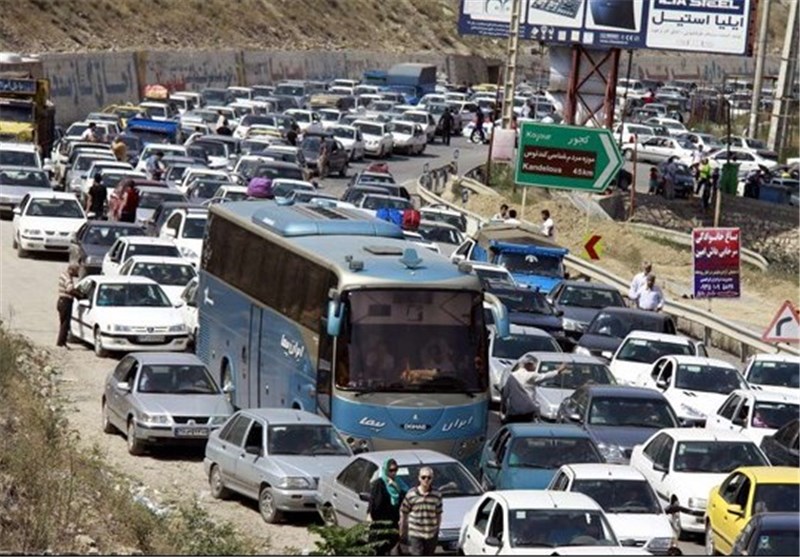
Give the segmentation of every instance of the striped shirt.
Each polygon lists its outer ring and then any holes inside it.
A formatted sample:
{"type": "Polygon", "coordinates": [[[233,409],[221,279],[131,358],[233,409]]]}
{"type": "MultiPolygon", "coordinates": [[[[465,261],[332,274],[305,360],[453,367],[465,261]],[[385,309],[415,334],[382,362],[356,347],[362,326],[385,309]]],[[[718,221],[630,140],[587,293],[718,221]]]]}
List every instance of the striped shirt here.
{"type": "Polygon", "coordinates": [[[407,517],[408,536],[423,539],[433,539],[438,536],[440,520],[443,509],[442,494],[434,489],[423,495],[416,486],[407,492],[402,502],[400,512],[407,517]]]}
{"type": "Polygon", "coordinates": [[[59,277],[58,284],[58,294],[60,298],[63,297],[71,298],[73,294],[74,284],[74,280],[68,271],[64,271],[59,277]]]}

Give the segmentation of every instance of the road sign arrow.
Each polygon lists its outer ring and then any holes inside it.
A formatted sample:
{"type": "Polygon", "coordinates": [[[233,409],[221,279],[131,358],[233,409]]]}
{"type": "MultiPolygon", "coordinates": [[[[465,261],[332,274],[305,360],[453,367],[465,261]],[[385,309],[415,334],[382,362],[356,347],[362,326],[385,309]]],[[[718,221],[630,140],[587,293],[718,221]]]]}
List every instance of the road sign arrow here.
{"type": "Polygon", "coordinates": [[[590,259],[599,261],[600,257],[597,251],[599,247],[598,244],[602,238],[601,236],[597,235],[592,235],[590,239],[585,243],[584,248],[590,259]]]}

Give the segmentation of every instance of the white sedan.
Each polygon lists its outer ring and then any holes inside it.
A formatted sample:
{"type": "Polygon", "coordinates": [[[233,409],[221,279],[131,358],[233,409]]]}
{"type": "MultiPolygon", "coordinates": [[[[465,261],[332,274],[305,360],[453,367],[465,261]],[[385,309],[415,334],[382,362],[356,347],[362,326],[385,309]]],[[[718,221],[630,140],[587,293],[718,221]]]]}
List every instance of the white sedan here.
{"type": "Polygon", "coordinates": [[[365,153],[365,147],[363,135],[357,127],[346,125],[335,124],[328,128],[328,131],[343,145],[344,149],[348,152],[350,161],[360,161],[364,159],[365,153]]]}
{"type": "Polygon", "coordinates": [[[71,336],[93,345],[96,356],[103,357],[111,351],[127,352],[138,351],[184,351],[187,347],[189,337],[187,329],[179,310],[174,307],[161,287],[154,281],[145,277],[130,276],[124,277],[116,276],[110,277],[93,275],[85,278],[76,285],[79,294],[77,303],[73,304],[70,329],[71,336]]]}
{"type": "Polygon", "coordinates": [[[127,260],[119,270],[119,276],[143,276],[151,279],[158,283],[171,302],[176,307],[181,304],[181,296],[188,283],[198,275],[190,262],[181,257],[135,256],[127,260]]]}
{"type": "Polygon", "coordinates": [[[757,445],[740,434],[729,431],[714,431],[697,428],[666,428],[656,433],[643,443],[633,448],[630,465],[644,475],[657,494],[663,507],[670,516],[673,527],[679,537],[682,532],[701,533],[705,531],[705,516],[708,494],[712,488],[722,482],[729,472],[743,466],[769,466],[768,459],[757,445]]]}
{"type": "Polygon", "coordinates": [[[591,498],[581,493],[533,490],[500,490],[485,493],[464,517],[460,531],[458,547],[461,553],[467,555],[497,554],[514,555],[650,555],[642,549],[621,546],[601,507],[591,498]]]}
{"type": "Polygon", "coordinates": [[[391,132],[394,142],[394,152],[404,152],[410,155],[419,155],[424,152],[428,141],[425,133],[421,125],[415,122],[398,120],[392,122],[391,132]]]}
{"type": "Polygon", "coordinates": [[[17,251],[19,257],[26,257],[29,251],[56,252],[67,252],[74,234],[86,221],[86,216],[82,207],[74,195],[70,193],[47,191],[39,191],[26,194],[18,206],[13,209],[13,230],[12,245],[17,251]]]}
{"type": "Polygon", "coordinates": [[[757,390],[735,390],[725,401],[714,414],[710,415],[705,428],[717,430],[728,430],[738,432],[760,445],[764,437],[776,433],[779,428],[796,418],[800,412],[800,398],[797,393],[789,394],[757,390]]]}
{"type": "Polygon", "coordinates": [[[650,371],[641,375],[638,382],[639,385],[662,391],[679,418],[684,425],[703,426],[709,416],[713,415],[731,392],[738,389],[747,389],[747,383],[735,366],[721,360],[701,357],[672,355],[663,357],[656,361],[650,371]]]}

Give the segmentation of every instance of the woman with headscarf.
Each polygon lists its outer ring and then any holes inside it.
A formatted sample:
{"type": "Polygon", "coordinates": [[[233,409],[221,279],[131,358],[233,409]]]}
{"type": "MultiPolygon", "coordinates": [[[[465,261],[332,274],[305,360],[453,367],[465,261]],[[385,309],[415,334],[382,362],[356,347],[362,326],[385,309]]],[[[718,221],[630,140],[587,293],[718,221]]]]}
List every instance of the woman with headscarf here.
{"type": "Polygon", "coordinates": [[[408,489],[407,485],[401,480],[397,478],[398,466],[394,459],[388,458],[381,468],[379,477],[372,482],[368,510],[371,531],[370,539],[377,544],[375,549],[377,555],[389,555],[391,551],[397,544],[399,540],[399,511],[402,500],[408,489]]]}

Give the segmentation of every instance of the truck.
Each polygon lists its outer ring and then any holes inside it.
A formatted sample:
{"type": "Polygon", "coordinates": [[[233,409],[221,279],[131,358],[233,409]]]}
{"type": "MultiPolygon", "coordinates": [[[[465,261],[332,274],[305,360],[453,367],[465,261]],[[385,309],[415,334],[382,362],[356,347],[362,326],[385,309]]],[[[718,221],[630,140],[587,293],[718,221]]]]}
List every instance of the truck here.
{"type": "Polygon", "coordinates": [[[37,79],[29,77],[30,73],[15,71],[3,71],[3,64],[0,64],[0,141],[12,141],[35,144],[42,156],[50,152],[55,136],[55,108],[50,99],[50,87],[49,80],[43,78],[37,79]]]}
{"type": "Polygon", "coordinates": [[[546,294],[562,281],[568,278],[563,261],[569,250],[556,244],[533,228],[524,224],[500,223],[489,223],[480,228],[474,235],[466,239],[453,253],[451,260],[455,263],[466,261],[487,262],[503,266],[509,271],[518,285],[537,289],[546,294]]]}
{"type": "Polygon", "coordinates": [[[402,63],[393,65],[387,72],[385,89],[402,93],[404,96],[407,104],[417,104],[420,98],[426,94],[430,93],[434,93],[437,81],[436,76],[437,69],[435,65],[431,65],[419,63],[402,63]]]}

